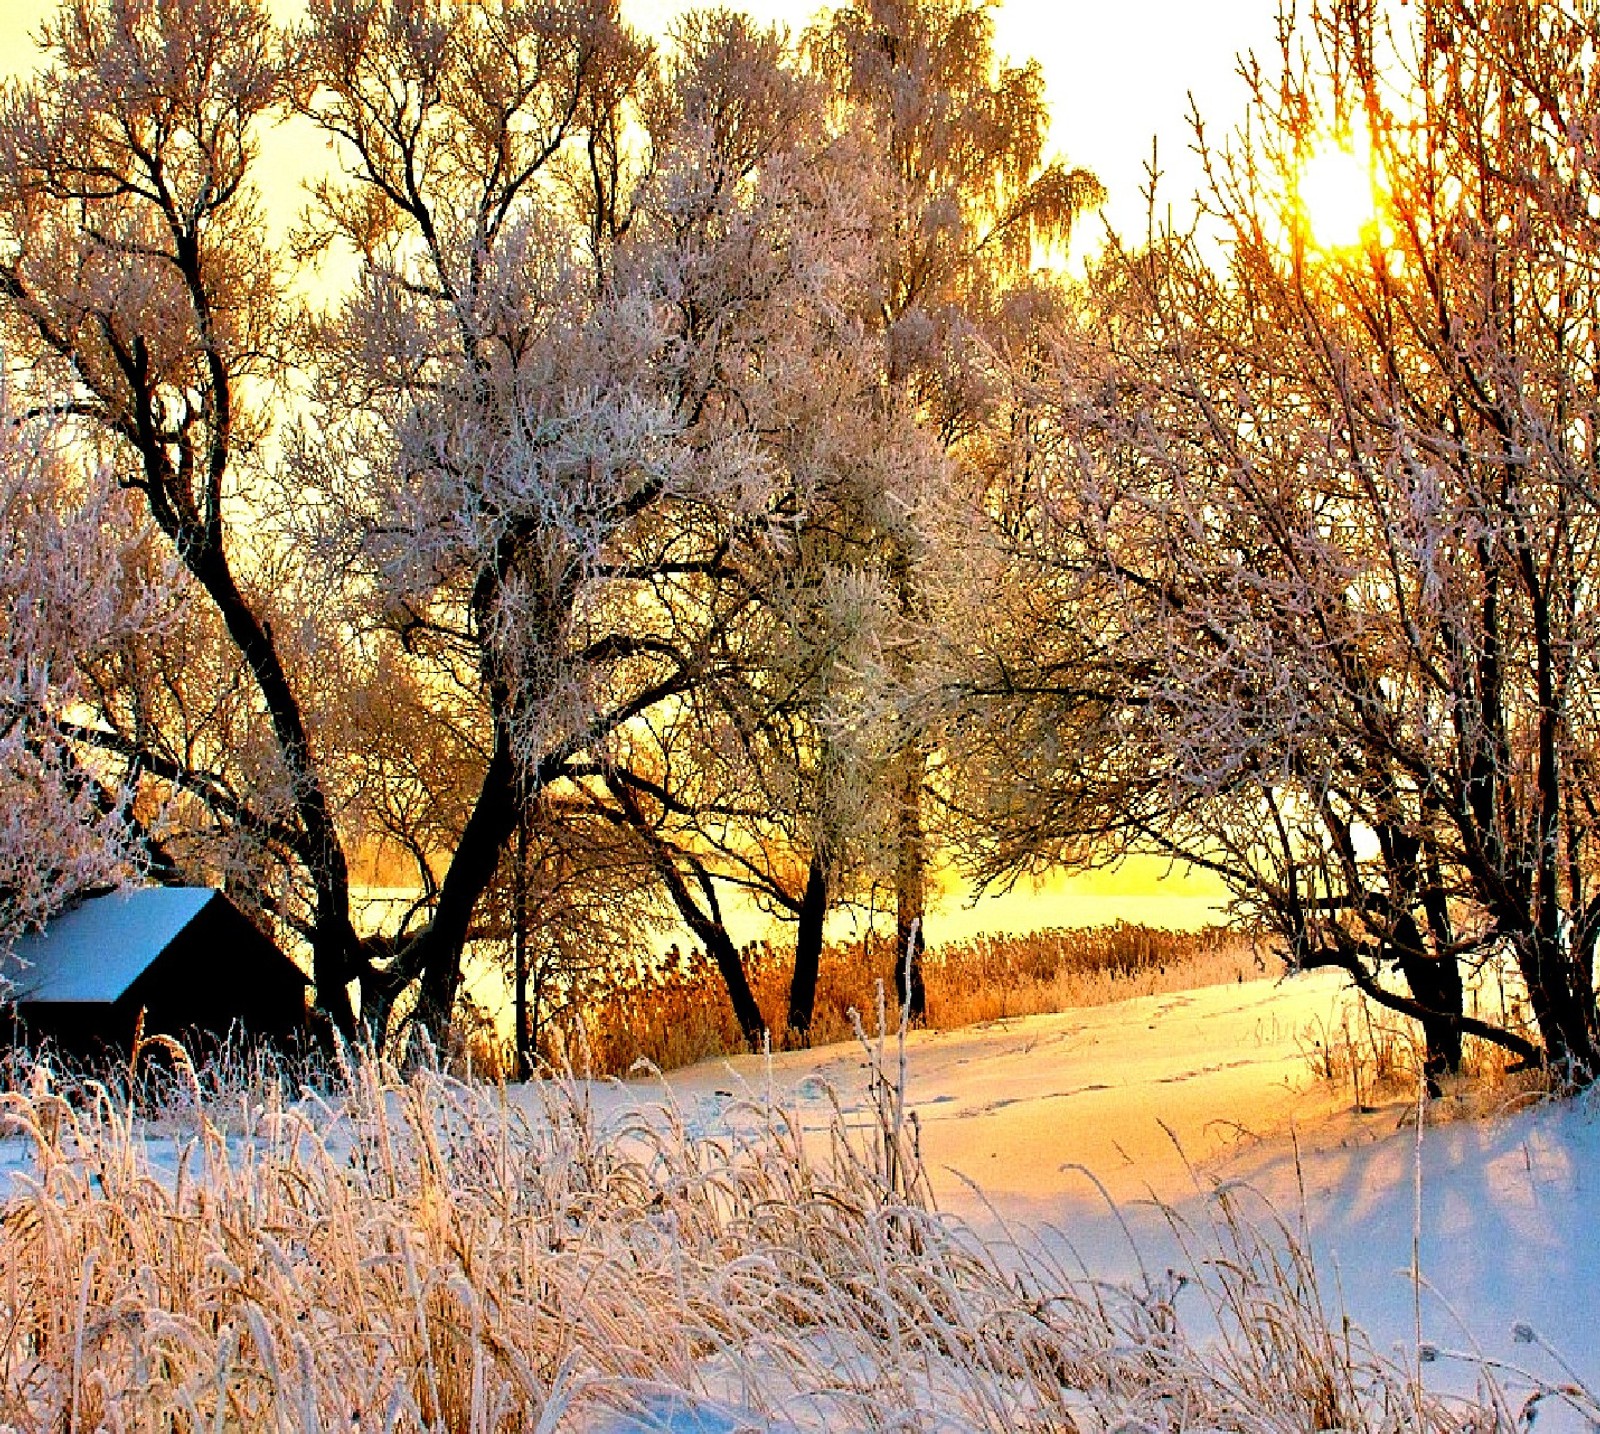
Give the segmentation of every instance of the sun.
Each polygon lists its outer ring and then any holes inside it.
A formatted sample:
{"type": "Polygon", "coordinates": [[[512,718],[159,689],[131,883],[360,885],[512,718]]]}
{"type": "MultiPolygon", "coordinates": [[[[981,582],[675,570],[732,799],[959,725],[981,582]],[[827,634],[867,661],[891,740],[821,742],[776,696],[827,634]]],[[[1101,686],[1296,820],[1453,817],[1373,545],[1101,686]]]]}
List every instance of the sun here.
{"type": "Polygon", "coordinates": [[[1301,166],[1295,182],[1296,203],[1309,238],[1323,250],[1366,248],[1378,232],[1381,191],[1379,171],[1369,144],[1327,141],[1312,150],[1301,166]]]}

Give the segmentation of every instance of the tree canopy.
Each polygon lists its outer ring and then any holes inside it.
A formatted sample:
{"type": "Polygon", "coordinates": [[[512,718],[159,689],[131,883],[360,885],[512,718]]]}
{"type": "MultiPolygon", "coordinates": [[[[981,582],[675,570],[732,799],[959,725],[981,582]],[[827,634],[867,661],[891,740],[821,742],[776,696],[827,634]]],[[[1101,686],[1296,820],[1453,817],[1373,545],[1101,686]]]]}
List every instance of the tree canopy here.
{"type": "Polygon", "coordinates": [[[1059,261],[1099,183],[1052,154],[1039,67],[997,55],[989,7],[974,0],[855,0],[796,37],[711,9],[652,39],[628,27],[613,0],[315,0],[286,28],[257,0],[67,0],[43,33],[46,68],[0,103],[0,313],[7,371],[0,454],[0,582],[7,592],[0,756],[16,793],[0,853],[0,931],[37,923],[79,891],[124,879],[211,880],[308,955],[326,1023],[383,1042],[413,1018],[448,1027],[473,943],[543,920],[542,952],[613,951],[674,920],[694,933],[753,1045],[764,1025],[724,907],[749,900],[795,927],[788,1026],[806,1037],[828,915],[892,892],[901,996],[918,1015],[929,862],[956,858],[981,882],[1150,850],[1220,874],[1243,924],[1421,1022],[1436,1083],[1475,1034],[1584,1083],[1600,1072],[1595,783],[1597,227],[1592,3],[1427,0],[1390,19],[1368,0],[1330,0],[1284,22],[1277,64],[1250,62],[1251,110],[1220,144],[1196,129],[1210,182],[1198,217],[1108,244],[1076,278],[1059,261]],[[264,130],[290,114],[328,138],[331,160],[287,246],[271,242],[256,170],[264,130]],[[1318,155],[1358,156],[1358,232],[1335,239],[1312,193],[1318,155]],[[1496,960],[1516,968],[1533,1010],[1523,1026],[1467,1012],[1473,972],[1496,960]],[[320,254],[345,278],[311,301],[290,280],[320,254]],[[378,913],[361,896],[380,865],[408,895],[378,913]]]}

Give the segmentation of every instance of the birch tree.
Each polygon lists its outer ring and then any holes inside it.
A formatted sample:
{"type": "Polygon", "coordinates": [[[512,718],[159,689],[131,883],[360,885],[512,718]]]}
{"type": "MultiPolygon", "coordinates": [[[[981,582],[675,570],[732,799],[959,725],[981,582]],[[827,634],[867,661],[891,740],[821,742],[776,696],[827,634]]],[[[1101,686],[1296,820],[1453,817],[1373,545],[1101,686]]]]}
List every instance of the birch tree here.
{"type": "MultiPolygon", "coordinates": [[[[889,213],[879,259],[874,324],[882,346],[877,401],[885,412],[912,417],[952,456],[983,423],[994,398],[986,371],[984,333],[1038,256],[1065,241],[1074,219],[1101,197],[1093,175],[1047,159],[1048,116],[1038,64],[1008,64],[996,57],[989,6],[969,0],[860,0],[820,20],[810,36],[812,55],[838,97],[869,135],[887,175],[889,213]]],[[[939,583],[922,571],[939,552],[927,539],[942,526],[935,513],[954,472],[941,463],[929,465],[893,497],[903,516],[882,534],[884,571],[893,590],[902,632],[891,648],[902,692],[891,799],[896,827],[894,870],[899,987],[915,1019],[926,1004],[919,964],[925,931],[929,838],[926,805],[931,751],[937,740],[926,701],[925,636],[940,621],[931,608],[939,583]]]]}

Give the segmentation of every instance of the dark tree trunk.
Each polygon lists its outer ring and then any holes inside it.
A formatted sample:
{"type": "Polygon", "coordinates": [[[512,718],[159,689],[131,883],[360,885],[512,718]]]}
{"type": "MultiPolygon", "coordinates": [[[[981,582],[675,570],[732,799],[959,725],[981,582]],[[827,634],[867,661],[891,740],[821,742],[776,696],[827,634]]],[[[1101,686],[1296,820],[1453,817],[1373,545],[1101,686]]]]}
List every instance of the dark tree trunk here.
{"type": "Polygon", "coordinates": [[[789,996],[788,1025],[792,1033],[807,1042],[813,1018],[828,902],[826,863],[822,852],[815,852],[811,860],[797,928],[794,965],[789,996]]]}
{"type": "Polygon", "coordinates": [[[1442,1094],[1442,1079],[1460,1074],[1462,1055],[1461,1019],[1464,1013],[1464,994],[1458,961],[1451,954],[1431,954],[1425,949],[1420,928],[1410,913],[1403,913],[1395,924],[1391,949],[1416,1003],[1428,1013],[1418,1018],[1424,1033],[1424,1075],[1430,1097],[1442,1094]]]}
{"type": "Polygon", "coordinates": [[[1560,893],[1560,829],[1562,765],[1559,751],[1562,703],[1557,691],[1558,667],[1549,592],[1519,519],[1517,529],[1519,566],[1529,598],[1535,638],[1535,678],[1539,710],[1536,777],[1538,794],[1533,869],[1533,963],[1545,992],[1555,1030],[1559,1031],[1560,1049],[1550,1051],[1557,1066],[1569,1081],[1587,1085],[1599,1074],[1593,988],[1584,984],[1562,937],[1560,893]]]}
{"type": "Polygon", "coordinates": [[[711,921],[695,932],[717,965],[725,984],[743,1039],[752,1050],[760,1051],[767,1030],[766,1023],[752,992],[739,952],[720,921],[711,921]]]}
{"type": "Polygon", "coordinates": [[[528,816],[525,809],[519,814],[513,881],[513,922],[515,1053],[516,1077],[522,1081],[528,1080],[532,1070],[528,1000],[527,915],[528,816]]]}
{"type": "Polygon", "coordinates": [[[675,850],[654,828],[629,785],[614,774],[607,778],[607,787],[621,810],[606,815],[634,831],[646,844],[656,871],[681,918],[717,966],[726,987],[743,1039],[752,1050],[760,1050],[768,1026],[751,989],[739,952],[723,924],[711,877],[691,854],[675,850]],[[681,860],[690,866],[707,901],[702,909],[678,866],[681,860]]]}
{"type": "Polygon", "coordinates": [[[919,1024],[926,1017],[926,996],[922,961],[925,939],[925,838],[923,829],[921,803],[924,774],[921,747],[911,743],[903,754],[899,808],[896,877],[896,993],[910,1022],[919,1024]]]}
{"type": "Polygon", "coordinates": [[[1546,940],[1539,931],[1527,931],[1517,942],[1519,962],[1550,1067],[1576,1086],[1589,1085],[1600,1072],[1600,1060],[1591,1024],[1593,1005],[1580,988],[1576,966],[1558,940],[1546,940]]]}
{"type": "MultiPolygon", "coordinates": [[[[1349,974],[1357,989],[1381,1006],[1421,1022],[1439,1014],[1422,1007],[1413,997],[1401,995],[1382,986],[1363,961],[1349,952],[1333,948],[1306,951],[1299,959],[1297,969],[1304,971],[1332,967],[1343,970],[1349,974]]],[[[1542,1058],[1540,1049],[1518,1034],[1475,1017],[1463,1014],[1454,1022],[1464,1034],[1474,1034],[1510,1052],[1523,1062],[1537,1066],[1542,1058]]]]}
{"type": "Polygon", "coordinates": [[[445,875],[431,923],[416,939],[405,966],[420,972],[421,983],[415,1015],[436,1037],[448,1031],[461,980],[462,960],[476,906],[493,879],[501,853],[514,832],[523,803],[509,733],[504,722],[497,722],[494,747],[476,800],[445,875]]]}
{"type": "Polygon", "coordinates": [[[263,700],[281,754],[292,781],[296,814],[304,833],[301,853],[315,892],[314,928],[311,942],[316,1005],[347,1039],[355,1035],[356,1021],[347,986],[360,969],[360,945],[351,920],[348,866],[343,846],[314,765],[300,703],[290,683],[269,625],[259,618],[237,586],[217,531],[203,538],[186,527],[175,526],[168,529],[188,569],[211,598],[231,638],[249,668],[263,700]]]}
{"type": "Polygon", "coordinates": [[[760,1051],[767,1027],[752,990],[739,953],[716,910],[702,911],[670,856],[657,855],[657,870],[682,918],[716,965],[722,978],[744,1041],[754,1051],[760,1051]]]}

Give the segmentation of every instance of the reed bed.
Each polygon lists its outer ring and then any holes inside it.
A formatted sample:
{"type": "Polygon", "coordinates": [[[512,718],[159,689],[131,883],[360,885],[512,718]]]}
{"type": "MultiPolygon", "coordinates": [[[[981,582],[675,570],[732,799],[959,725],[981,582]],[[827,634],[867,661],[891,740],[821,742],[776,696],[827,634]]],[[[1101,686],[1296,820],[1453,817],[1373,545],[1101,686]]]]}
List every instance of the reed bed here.
{"type": "Polygon", "coordinates": [[[1517,1419],[1489,1385],[1482,1403],[1443,1402],[1326,1311],[1311,1260],[1288,1224],[1244,1213],[1236,1192],[1219,1195],[1212,1229],[1184,1232],[1194,1254],[1185,1282],[1166,1275],[1111,1289],[1061,1268],[1044,1252],[982,1240],[932,1207],[891,1049],[876,1042],[876,1121],[805,1132],[790,1113],[755,1097],[714,1133],[696,1132],[677,1111],[601,1103],[589,1083],[543,1079],[516,1093],[457,1080],[429,1062],[404,1070],[369,1057],[347,1063],[337,1092],[287,1101],[274,1081],[229,1108],[242,1127],[225,1131],[200,1085],[157,1137],[125,1096],[88,1084],[67,1099],[44,1074],[3,1096],[7,1151],[22,1160],[0,1213],[0,1426],[31,1430],[531,1431],[690,1428],[685,1409],[722,1409],[721,1427],[752,1430],[1059,1431],[1510,1431],[1517,1419]]]}
{"type": "MultiPolygon", "coordinates": [[[[1120,922],[1113,926],[994,935],[933,947],[925,958],[929,1029],[955,1029],[989,1021],[1260,977],[1278,966],[1238,934],[1220,929],[1180,933],[1120,922]]],[[[663,961],[615,975],[542,1032],[542,1055],[556,1065],[565,1061],[606,1074],[625,1074],[640,1060],[663,1071],[745,1049],[720,976],[702,959],[674,947],[663,961]]],[[[880,937],[828,946],[823,952],[810,1043],[819,1045],[851,1038],[850,1011],[871,1009],[879,985],[894,990],[893,942],[880,937]]],[[[784,1045],[792,955],[759,942],[744,951],[746,970],[776,1045],[784,1045]]],[[[493,1071],[507,1058],[481,1045],[475,1054],[477,1067],[493,1071]]]]}
{"type": "Polygon", "coordinates": [[[1122,922],[1093,928],[1047,929],[1021,935],[986,935],[932,949],[927,960],[930,1021],[937,1029],[951,1029],[1010,1017],[1048,1013],[1174,991],[1247,980],[1282,972],[1281,963],[1246,937],[1221,927],[1182,932],[1122,922]]]}

